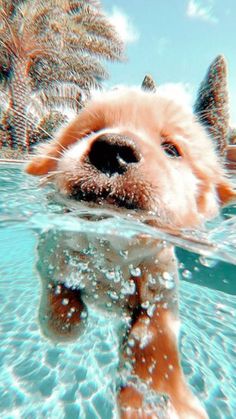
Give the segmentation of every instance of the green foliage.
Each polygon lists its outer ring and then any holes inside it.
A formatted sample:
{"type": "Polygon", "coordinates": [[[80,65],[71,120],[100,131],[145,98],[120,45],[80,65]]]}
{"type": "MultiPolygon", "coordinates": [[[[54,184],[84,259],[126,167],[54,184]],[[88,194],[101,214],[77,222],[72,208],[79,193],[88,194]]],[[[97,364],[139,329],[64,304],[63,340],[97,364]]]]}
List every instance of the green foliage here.
{"type": "Polygon", "coordinates": [[[36,101],[41,111],[38,120],[42,118],[42,108],[45,115],[51,110],[70,106],[77,111],[81,108],[81,96],[88,96],[91,87],[100,87],[102,82],[108,75],[99,59],[114,60],[121,60],[123,55],[123,45],[109,22],[102,11],[100,1],[90,0],[0,0],[0,89],[7,95],[8,109],[8,117],[15,128],[10,132],[13,137],[10,143],[12,147],[21,144],[22,148],[30,148],[27,121],[30,115],[30,106],[35,107],[36,101]]]}

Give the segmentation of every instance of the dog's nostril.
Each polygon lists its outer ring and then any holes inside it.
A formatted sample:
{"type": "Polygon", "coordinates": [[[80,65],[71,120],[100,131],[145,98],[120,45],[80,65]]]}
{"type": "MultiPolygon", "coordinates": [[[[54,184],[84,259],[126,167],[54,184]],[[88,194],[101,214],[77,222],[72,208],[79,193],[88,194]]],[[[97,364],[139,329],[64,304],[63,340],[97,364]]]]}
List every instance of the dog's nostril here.
{"type": "Polygon", "coordinates": [[[116,174],[122,174],[126,172],[130,164],[137,163],[140,161],[140,156],[132,140],[126,136],[121,135],[117,134],[104,134],[96,139],[93,143],[89,152],[88,156],[90,163],[100,171],[104,173],[109,176],[116,174]]]}

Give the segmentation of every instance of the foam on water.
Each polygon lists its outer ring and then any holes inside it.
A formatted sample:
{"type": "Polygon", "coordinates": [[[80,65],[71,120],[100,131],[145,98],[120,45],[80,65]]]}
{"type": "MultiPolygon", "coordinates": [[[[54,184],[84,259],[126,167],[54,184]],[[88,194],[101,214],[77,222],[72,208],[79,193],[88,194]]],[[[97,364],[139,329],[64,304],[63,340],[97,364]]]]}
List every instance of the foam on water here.
{"type": "MultiPolygon", "coordinates": [[[[40,294],[40,281],[34,267],[35,249],[38,231],[53,229],[63,224],[63,228],[68,231],[85,229],[93,234],[103,234],[112,230],[112,234],[131,237],[140,232],[157,236],[175,243],[176,237],[164,231],[158,230],[132,219],[122,218],[111,213],[101,214],[100,210],[80,208],[82,224],[70,214],[62,214],[62,204],[48,199],[46,191],[38,190],[38,180],[27,177],[18,169],[6,167],[0,171],[0,241],[1,255],[0,270],[1,336],[0,359],[0,416],[6,418],[92,418],[113,419],[117,417],[115,406],[115,387],[121,378],[117,375],[118,359],[118,341],[117,334],[118,320],[90,308],[86,332],[76,342],[68,344],[54,344],[41,335],[37,319],[40,294]],[[87,218],[90,211],[90,222],[87,218]]],[[[181,349],[184,371],[193,390],[205,404],[211,418],[233,418],[236,410],[235,397],[236,380],[234,371],[235,357],[235,332],[236,300],[234,296],[198,285],[194,279],[196,272],[189,269],[185,260],[180,260],[180,271],[183,278],[189,282],[181,281],[180,294],[182,326],[181,331],[181,349]]],[[[181,237],[177,238],[179,245],[201,254],[197,275],[201,276],[201,266],[213,274],[218,265],[214,266],[214,262],[218,259],[234,262],[235,240],[235,217],[228,218],[235,210],[227,210],[225,220],[218,220],[204,232],[196,232],[185,240],[181,237]],[[212,244],[218,249],[213,252],[212,244]]],[[[162,279],[171,284],[171,277],[162,279]]],[[[136,270],[133,276],[141,274],[136,270]]]]}

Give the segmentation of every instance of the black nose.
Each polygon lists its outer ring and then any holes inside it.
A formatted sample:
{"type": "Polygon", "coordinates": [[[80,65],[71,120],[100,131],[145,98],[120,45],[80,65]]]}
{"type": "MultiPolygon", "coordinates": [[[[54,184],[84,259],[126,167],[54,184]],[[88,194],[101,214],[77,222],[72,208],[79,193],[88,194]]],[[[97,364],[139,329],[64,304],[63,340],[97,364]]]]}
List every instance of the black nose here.
{"type": "Polygon", "coordinates": [[[141,157],[135,145],[132,140],[128,137],[120,134],[105,134],[95,139],[92,145],[88,155],[91,164],[99,170],[109,176],[117,174],[122,174],[126,172],[131,164],[137,163],[140,161],[141,157]]]}

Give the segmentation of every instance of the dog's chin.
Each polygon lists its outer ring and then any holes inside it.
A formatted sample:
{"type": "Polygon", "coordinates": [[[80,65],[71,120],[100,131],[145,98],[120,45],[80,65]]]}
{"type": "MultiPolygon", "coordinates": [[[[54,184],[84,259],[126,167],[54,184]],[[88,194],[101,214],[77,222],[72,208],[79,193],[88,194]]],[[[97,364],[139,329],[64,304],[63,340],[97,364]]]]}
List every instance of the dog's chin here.
{"type": "Polygon", "coordinates": [[[128,197],[124,197],[116,196],[115,194],[111,195],[110,193],[105,190],[99,193],[89,190],[75,190],[68,195],[69,198],[76,201],[81,202],[98,205],[107,208],[119,209],[139,211],[148,211],[148,208],[144,208],[139,202],[134,199],[129,199],[128,197]]]}

